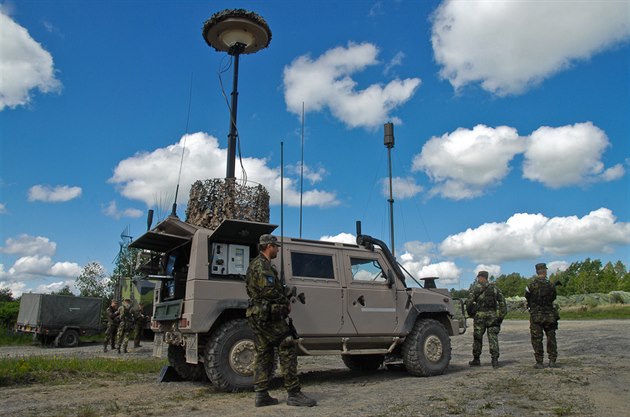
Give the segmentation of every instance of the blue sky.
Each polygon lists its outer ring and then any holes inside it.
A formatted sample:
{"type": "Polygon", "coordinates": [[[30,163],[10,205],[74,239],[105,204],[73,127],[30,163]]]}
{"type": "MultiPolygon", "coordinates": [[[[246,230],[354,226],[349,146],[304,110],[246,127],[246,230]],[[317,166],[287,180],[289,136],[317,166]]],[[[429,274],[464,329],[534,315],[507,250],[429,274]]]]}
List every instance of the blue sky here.
{"type": "Polygon", "coordinates": [[[230,57],[207,46],[201,34],[204,21],[222,9],[243,8],[254,11],[266,20],[273,34],[269,47],[240,59],[238,124],[243,162],[249,180],[264,184],[271,193],[271,223],[280,224],[280,142],[284,142],[284,234],[298,237],[302,104],[305,110],[304,153],[303,238],[354,240],[356,219],[363,221],[363,231],[389,243],[387,151],[383,144],[383,123],[394,122],[396,144],[392,152],[394,184],[395,244],[397,259],[417,276],[439,276],[444,287],[467,288],[480,268],[495,274],[517,272],[531,277],[534,263],[547,262],[554,271],[587,257],[630,264],[630,5],[629,1],[350,1],[346,2],[256,1],[2,1],[0,8],[0,283],[18,295],[25,291],[49,292],[71,284],[88,262],[99,262],[110,274],[123,230],[138,238],[146,228],[146,212],[151,207],[161,219],[170,213],[183,149],[184,153],[177,213],[184,218],[190,184],[195,180],[224,177],[230,112],[221,91],[219,72],[228,97],[232,86],[230,57]]]}

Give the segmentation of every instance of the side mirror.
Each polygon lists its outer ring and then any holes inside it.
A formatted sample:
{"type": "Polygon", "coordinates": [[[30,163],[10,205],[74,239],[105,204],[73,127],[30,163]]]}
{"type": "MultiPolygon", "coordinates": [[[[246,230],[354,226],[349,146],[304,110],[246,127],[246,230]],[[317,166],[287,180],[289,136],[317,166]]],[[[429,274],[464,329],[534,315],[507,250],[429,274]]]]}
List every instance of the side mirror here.
{"type": "Polygon", "coordinates": [[[387,282],[388,288],[392,288],[393,287],[395,282],[394,275],[391,270],[388,270],[387,277],[387,282]]]}

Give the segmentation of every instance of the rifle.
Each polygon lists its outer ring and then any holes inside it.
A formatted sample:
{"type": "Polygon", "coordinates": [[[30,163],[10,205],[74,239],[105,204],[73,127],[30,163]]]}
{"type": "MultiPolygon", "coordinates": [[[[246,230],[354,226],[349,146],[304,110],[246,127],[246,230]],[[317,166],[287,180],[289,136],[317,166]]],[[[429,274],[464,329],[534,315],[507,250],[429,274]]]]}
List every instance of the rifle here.
{"type": "Polygon", "coordinates": [[[295,327],[293,323],[293,319],[289,317],[288,320],[288,325],[291,336],[296,340],[300,339],[299,338],[299,336],[295,327]]]}

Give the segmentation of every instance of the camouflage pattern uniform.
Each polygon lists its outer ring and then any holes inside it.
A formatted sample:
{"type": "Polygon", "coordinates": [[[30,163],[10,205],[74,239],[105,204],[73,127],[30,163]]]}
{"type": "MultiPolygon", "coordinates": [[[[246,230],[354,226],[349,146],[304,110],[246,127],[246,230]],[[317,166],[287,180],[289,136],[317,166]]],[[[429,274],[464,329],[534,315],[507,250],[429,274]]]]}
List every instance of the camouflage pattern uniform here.
{"type": "Polygon", "coordinates": [[[144,305],[140,305],[135,309],[133,310],[132,315],[133,313],[134,333],[134,348],[141,347],[140,342],[142,334],[144,330],[144,325],[148,317],[143,312],[144,305]]]}
{"type": "Polygon", "coordinates": [[[288,290],[279,278],[277,270],[265,256],[260,254],[249,265],[246,276],[246,285],[250,303],[246,313],[249,324],[254,332],[256,353],[254,368],[254,383],[256,392],[264,392],[268,390],[270,377],[274,361],[274,347],[278,348],[281,369],[286,390],[290,392],[300,390],[300,384],[297,374],[297,349],[288,325],[285,319],[288,315],[290,302],[288,290]]]}
{"type": "Polygon", "coordinates": [[[103,349],[105,353],[109,344],[111,343],[111,349],[115,349],[116,337],[119,323],[118,312],[118,308],[112,303],[106,310],[107,326],[105,334],[105,340],[103,349]]]}
{"type": "Polygon", "coordinates": [[[469,296],[466,304],[469,313],[474,319],[473,344],[473,359],[470,363],[471,366],[479,365],[479,358],[482,352],[483,340],[483,336],[487,329],[488,344],[493,366],[498,366],[499,350],[498,336],[501,324],[507,312],[507,306],[504,298],[501,292],[493,283],[476,281],[469,291],[469,296]]]}
{"type": "Polygon", "coordinates": [[[119,354],[122,346],[124,353],[127,353],[127,350],[130,332],[131,332],[133,323],[133,318],[131,313],[129,304],[125,302],[118,308],[118,315],[120,322],[118,329],[117,338],[117,343],[116,347],[119,354]]]}
{"type": "Polygon", "coordinates": [[[558,317],[558,313],[554,303],[556,296],[556,287],[543,276],[539,275],[530,282],[526,288],[525,292],[525,296],[530,314],[530,326],[531,342],[534,352],[536,363],[536,367],[542,367],[544,357],[543,340],[543,331],[547,339],[547,352],[551,367],[553,367],[557,358],[557,350],[556,333],[558,317]]]}

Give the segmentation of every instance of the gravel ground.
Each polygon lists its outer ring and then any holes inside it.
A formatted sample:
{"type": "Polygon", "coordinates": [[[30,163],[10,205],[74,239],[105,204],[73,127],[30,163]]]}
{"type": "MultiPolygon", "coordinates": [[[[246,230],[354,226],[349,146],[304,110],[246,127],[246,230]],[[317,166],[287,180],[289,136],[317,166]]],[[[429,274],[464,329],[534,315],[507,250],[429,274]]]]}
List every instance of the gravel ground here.
{"type": "MultiPolygon", "coordinates": [[[[485,340],[481,368],[471,368],[466,364],[471,357],[472,335],[470,330],[464,335],[452,338],[453,353],[450,367],[445,375],[428,378],[411,377],[403,370],[382,368],[376,372],[362,373],[349,371],[338,357],[299,357],[299,368],[304,392],[318,400],[318,406],[307,409],[286,406],[286,396],[280,380],[276,379],[271,394],[280,399],[280,405],[255,409],[252,393],[230,394],[219,392],[208,383],[175,382],[157,383],[157,375],[138,378],[135,382],[107,381],[87,379],[65,384],[38,384],[0,389],[0,416],[11,416],[239,416],[437,416],[627,416],[630,392],[630,320],[602,320],[598,321],[561,321],[558,333],[559,368],[539,370],[534,369],[527,321],[505,321],[500,335],[501,369],[491,368],[485,340]]],[[[0,347],[0,357],[32,355],[81,356],[100,356],[125,359],[152,355],[149,341],[129,354],[103,353],[100,345],[84,344],[76,348],[0,347]]]]}

